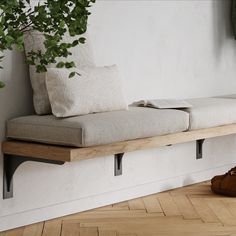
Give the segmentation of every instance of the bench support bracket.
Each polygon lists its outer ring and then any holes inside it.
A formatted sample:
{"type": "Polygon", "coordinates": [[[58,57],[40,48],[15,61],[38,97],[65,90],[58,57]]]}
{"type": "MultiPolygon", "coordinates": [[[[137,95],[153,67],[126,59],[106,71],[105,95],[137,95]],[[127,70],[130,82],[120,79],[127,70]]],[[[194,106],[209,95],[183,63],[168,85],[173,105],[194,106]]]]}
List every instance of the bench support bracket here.
{"type": "Polygon", "coordinates": [[[196,140],[196,159],[202,159],[203,157],[203,144],[205,140],[206,139],[199,139],[201,140],[196,140]]]}
{"type": "Polygon", "coordinates": [[[13,177],[15,172],[20,165],[27,161],[39,162],[53,164],[61,165],[65,163],[63,161],[59,161],[43,159],[38,158],[26,157],[4,154],[3,166],[3,199],[13,198],[13,177]]]}
{"type": "Polygon", "coordinates": [[[122,175],[122,161],[124,154],[125,153],[118,153],[120,154],[115,154],[114,159],[114,175],[117,176],[122,175]]]}

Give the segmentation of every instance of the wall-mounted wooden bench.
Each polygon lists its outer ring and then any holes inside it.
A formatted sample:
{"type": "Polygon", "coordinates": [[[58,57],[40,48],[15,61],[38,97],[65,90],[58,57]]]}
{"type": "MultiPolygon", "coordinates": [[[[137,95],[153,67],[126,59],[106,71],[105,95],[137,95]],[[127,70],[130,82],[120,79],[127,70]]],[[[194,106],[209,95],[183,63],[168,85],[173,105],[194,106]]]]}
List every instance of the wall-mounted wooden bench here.
{"type": "Polygon", "coordinates": [[[5,199],[13,197],[13,177],[16,170],[21,164],[27,161],[32,161],[39,162],[62,165],[66,162],[70,162],[111,155],[115,155],[114,170],[115,175],[122,175],[122,158],[124,153],[133,151],[159,147],[182,143],[193,141],[196,141],[196,158],[198,159],[202,158],[202,147],[204,139],[228,135],[236,133],[236,124],[228,125],[211,128],[190,131],[154,137],[133,140],[109,144],[105,145],[82,148],[67,147],[42,144],[17,141],[6,141],[2,143],[2,151],[4,155],[4,171],[3,198],[5,199]]]}

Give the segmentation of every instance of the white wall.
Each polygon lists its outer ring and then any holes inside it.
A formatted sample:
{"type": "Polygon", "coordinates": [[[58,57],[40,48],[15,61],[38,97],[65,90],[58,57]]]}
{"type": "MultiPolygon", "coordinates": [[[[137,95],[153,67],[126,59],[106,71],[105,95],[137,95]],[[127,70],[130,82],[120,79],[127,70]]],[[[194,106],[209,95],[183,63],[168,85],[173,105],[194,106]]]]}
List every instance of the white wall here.
{"type": "Polygon", "coordinates": [[[126,90],[130,100],[149,97],[184,97],[207,96],[228,93],[235,93],[236,83],[235,75],[236,43],[230,34],[229,15],[229,1],[180,1],[110,1],[98,2],[93,9],[93,16],[91,20],[91,30],[93,34],[96,51],[96,58],[99,64],[104,64],[117,63],[120,67],[125,78],[126,90]]]}
{"type": "MultiPolygon", "coordinates": [[[[127,95],[130,102],[136,99],[145,98],[172,97],[170,98],[196,97],[236,93],[236,43],[232,38],[229,27],[229,1],[187,1],[115,1],[98,1],[95,6],[91,9],[93,13],[90,19],[90,32],[95,52],[97,65],[118,64],[122,73],[127,95]]],[[[124,155],[124,175],[117,177],[113,177],[113,160],[112,156],[57,166],[35,163],[26,163],[17,170],[14,181],[14,198],[6,200],[0,200],[0,231],[6,229],[88,209],[99,206],[205,180],[216,174],[226,170],[235,163],[235,135],[221,138],[207,140],[204,147],[204,159],[195,161],[195,142],[156,149],[135,152],[124,155]]],[[[0,92],[0,139],[4,140],[5,121],[9,118],[32,112],[31,97],[27,71],[21,54],[15,53],[9,53],[4,64],[5,68],[0,75],[0,79],[7,81],[7,87],[0,92]]],[[[0,189],[2,189],[2,166],[0,172],[0,189]]]]}

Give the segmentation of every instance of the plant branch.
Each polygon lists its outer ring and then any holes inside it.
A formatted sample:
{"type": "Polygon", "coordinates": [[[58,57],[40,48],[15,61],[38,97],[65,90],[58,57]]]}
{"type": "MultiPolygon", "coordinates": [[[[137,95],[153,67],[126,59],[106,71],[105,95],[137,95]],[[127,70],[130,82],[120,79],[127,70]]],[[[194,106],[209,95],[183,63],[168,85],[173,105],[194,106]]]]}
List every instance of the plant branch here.
{"type": "MultiPolygon", "coordinates": [[[[26,61],[29,65],[34,65],[39,73],[47,71],[48,65],[54,63],[61,68],[63,67],[68,69],[75,67],[76,63],[72,62],[66,62],[60,63],[60,58],[68,58],[68,56],[72,55],[70,49],[77,46],[79,44],[83,44],[86,40],[80,35],[84,34],[87,28],[88,18],[90,14],[88,10],[95,1],[96,0],[64,0],[58,1],[48,0],[38,1],[32,5],[33,0],[0,0],[0,50],[7,50],[5,49],[13,50],[15,47],[19,50],[23,50],[24,46],[23,33],[36,29],[43,35],[44,47],[40,50],[33,50],[28,53],[26,61]],[[73,40],[72,42],[62,41],[66,33],[69,33],[72,37],[77,35],[77,40],[73,40]],[[28,5],[25,4],[26,1],[28,5]]],[[[1,59],[0,61],[0,69],[1,67],[1,59]]]]}
{"type": "Polygon", "coordinates": [[[32,24],[33,26],[33,22],[28,23],[26,26],[22,27],[24,28],[19,29],[19,31],[24,32],[25,32],[25,30],[31,26],[32,24]]]}

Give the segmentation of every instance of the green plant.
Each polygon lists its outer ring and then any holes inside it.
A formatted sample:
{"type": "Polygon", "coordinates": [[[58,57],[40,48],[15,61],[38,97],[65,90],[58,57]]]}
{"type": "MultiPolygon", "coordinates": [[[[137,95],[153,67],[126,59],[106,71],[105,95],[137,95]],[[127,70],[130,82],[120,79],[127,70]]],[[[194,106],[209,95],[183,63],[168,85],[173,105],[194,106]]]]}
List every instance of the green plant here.
{"type": "MultiPolygon", "coordinates": [[[[0,52],[3,56],[3,51],[8,50],[12,50],[15,48],[19,50],[24,50],[24,42],[23,37],[24,33],[34,30],[43,33],[45,38],[44,44],[45,46],[45,52],[39,51],[31,51],[26,56],[26,62],[31,65],[35,66],[37,72],[47,72],[47,65],[53,63],[57,63],[57,67],[73,68],[76,64],[72,61],[68,62],[57,61],[63,57],[65,58],[71,55],[70,48],[74,47],[81,43],[81,44],[85,43],[85,38],[80,36],[87,31],[88,16],[90,15],[89,8],[95,0],[38,0],[37,4],[35,4],[35,0],[0,0],[0,52]],[[76,38],[72,43],[66,43],[62,41],[63,37],[67,31],[68,31],[71,36],[76,38]]],[[[0,81],[0,89],[5,85],[0,81]]],[[[74,77],[75,73],[71,72],[70,77],[74,77]]],[[[4,57],[0,56],[0,63],[4,57]]]]}

